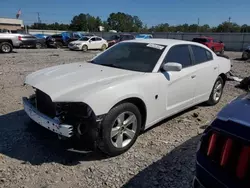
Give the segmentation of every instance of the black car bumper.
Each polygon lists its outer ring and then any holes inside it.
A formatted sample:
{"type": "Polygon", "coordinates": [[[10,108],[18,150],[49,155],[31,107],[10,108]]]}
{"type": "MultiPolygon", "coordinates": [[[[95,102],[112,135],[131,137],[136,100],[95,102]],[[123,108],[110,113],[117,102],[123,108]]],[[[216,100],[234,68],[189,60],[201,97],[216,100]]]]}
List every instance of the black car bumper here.
{"type": "Polygon", "coordinates": [[[22,44],[21,42],[20,47],[25,48],[32,48],[36,47],[36,42],[34,41],[22,41],[22,44]]]}
{"type": "Polygon", "coordinates": [[[219,179],[219,177],[215,176],[210,173],[202,166],[198,163],[196,165],[196,175],[193,180],[193,188],[211,188],[209,187],[227,188],[227,186],[222,183],[219,179]]]}
{"type": "Polygon", "coordinates": [[[192,187],[195,188],[205,188],[203,185],[196,176],[193,178],[193,180],[192,187]]]}

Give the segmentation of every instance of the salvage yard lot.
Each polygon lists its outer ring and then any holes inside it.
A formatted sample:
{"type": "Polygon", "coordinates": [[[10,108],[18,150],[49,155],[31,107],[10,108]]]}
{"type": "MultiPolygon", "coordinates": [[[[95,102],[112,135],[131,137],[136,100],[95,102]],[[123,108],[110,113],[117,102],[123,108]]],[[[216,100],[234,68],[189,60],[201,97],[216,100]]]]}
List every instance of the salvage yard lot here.
{"type": "MultiPolygon", "coordinates": [[[[62,146],[55,135],[35,124],[30,122],[22,109],[21,97],[28,95],[30,91],[23,85],[23,81],[26,75],[32,72],[47,67],[67,63],[77,62],[91,59],[97,52],[93,51],[84,53],[71,51],[64,49],[45,49],[39,50],[29,49],[22,49],[10,54],[0,54],[0,114],[4,114],[0,118],[0,187],[14,187],[36,188],[46,187],[50,188],[77,187],[176,187],[191,187],[192,178],[195,170],[195,152],[200,133],[204,130],[204,125],[211,120],[220,109],[228,102],[243,92],[235,87],[236,82],[229,80],[225,87],[223,96],[219,104],[212,107],[208,107],[201,105],[190,109],[158,124],[153,128],[147,131],[140,136],[134,146],[126,153],[114,158],[106,158],[102,155],[97,153],[85,154],[79,154],[63,150],[62,146]]],[[[232,59],[233,63],[233,70],[236,76],[244,77],[249,76],[250,70],[250,64],[243,61],[238,61],[233,59],[241,57],[241,53],[232,52],[225,53],[232,59]]]]}

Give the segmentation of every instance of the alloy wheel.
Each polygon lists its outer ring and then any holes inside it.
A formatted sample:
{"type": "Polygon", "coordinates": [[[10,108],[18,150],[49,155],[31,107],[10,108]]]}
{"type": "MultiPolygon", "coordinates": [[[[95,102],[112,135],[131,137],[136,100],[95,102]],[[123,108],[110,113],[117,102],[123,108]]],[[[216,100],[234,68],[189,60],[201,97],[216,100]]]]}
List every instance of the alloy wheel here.
{"type": "Polygon", "coordinates": [[[111,143],[117,148],[123,148],[127,146],[133,139],[135,136],[137,128],[137,119],[134,113],[130,112],[127,111],[120,114],[118,116],[115,120],[112,127],[110,136],[111,140],[111,143]]]}
{"type": "Polygon", "coordinates": [[[222,94],[223,89],[223,85],[221,81],[219,80],[218,80],[215,85],[213,93],[213,99],[217,102],[220,98],[222,94]]]}
{"type": "Polygon", "coordinates": [[[11,50],[10,46],[6,44],[3,44],[2,47],[2,51],[6,53],[10,52],[11,50]]]}

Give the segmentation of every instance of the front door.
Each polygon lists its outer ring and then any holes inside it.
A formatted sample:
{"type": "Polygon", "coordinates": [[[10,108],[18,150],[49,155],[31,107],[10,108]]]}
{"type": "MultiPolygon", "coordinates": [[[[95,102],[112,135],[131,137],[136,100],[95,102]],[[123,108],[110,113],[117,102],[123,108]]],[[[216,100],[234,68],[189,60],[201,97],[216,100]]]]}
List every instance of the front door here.
{"type": "Polygon", "coordinates": [[[182,70],[178,72],[171,71],[167,72],[163,72],[164,75],[166,79],[167,88],[166,95],[166,114],[167,116],[172,115],[185,109],[192,106],[194,102],[193,100],[194,98],[195,86],[196,74],[195,69],[192,65],[192,62],[190,52],[188,45],[178,45],[171,47],[166,56],[164,60],[165,63],[169,62],[173,62],[182,64],[182,70]]]}

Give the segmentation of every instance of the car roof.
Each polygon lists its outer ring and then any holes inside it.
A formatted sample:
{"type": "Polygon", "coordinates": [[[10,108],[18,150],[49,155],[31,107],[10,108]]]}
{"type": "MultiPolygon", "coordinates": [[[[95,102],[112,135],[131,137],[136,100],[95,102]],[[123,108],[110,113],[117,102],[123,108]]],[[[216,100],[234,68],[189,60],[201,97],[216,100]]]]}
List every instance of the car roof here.
{"type": "Polygon", "coordinates": [[[198,43],[194,42],[181,40],[175,39],[164,39],[158,38],[148,39],[146,40],[138,38],[139,39],[134,40],[122,41],[123,42],[130,42],[145,43],[149,43],[161,45],[166,45],[166,46],[170,45],[183,44],[191,44],[200,46],[204,47],[204,46],[198,43]]]}

